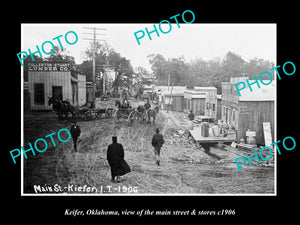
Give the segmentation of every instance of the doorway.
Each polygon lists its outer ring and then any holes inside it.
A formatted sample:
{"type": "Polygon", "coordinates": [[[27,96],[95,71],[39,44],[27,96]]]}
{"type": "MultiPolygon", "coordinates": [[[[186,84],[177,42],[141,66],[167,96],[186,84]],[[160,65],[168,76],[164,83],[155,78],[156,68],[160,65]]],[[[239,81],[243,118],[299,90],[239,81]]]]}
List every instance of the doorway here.
{"type": "Polygon", "coordinates": [[[62,100],[63,99],[62,90],[62,86],[52,86],[52,97],[58,100],[62,100]]]}

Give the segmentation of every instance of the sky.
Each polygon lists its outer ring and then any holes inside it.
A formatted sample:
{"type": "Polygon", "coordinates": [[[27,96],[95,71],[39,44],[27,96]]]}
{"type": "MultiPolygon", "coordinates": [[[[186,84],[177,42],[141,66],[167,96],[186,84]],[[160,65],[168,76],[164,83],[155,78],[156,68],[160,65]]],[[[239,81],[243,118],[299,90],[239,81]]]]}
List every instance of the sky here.
{"type": "MultiPolygon", "coordinates": [[[[41,45],[46,41],[52,41],[54,45],[58,45],[57,40],[51,40],[60,35],[64,35],[60,39],[63,47],[66,48],[68,55],[74,56],[76,64],[79,64],[85,60],[83,53],[88,46],[90,41],[82,38],[92,38],[93,35],[83,33],[91,33],[94,31],[83,27],[93,27],[105,29],[106,30],[97,30],[97,33],[106,35],[97,35],[97,39],[103,39],[112,47],[124,57],[128,58],[134,68],[140,66],[145,67],[150,73],[151,69],[147,56],[151,54],[160,54],[167,58],[177,58],[183,56],[188,61],[198,58],[205,60],[224,57],[228,51],[234,52],[242,57],[246,61],[256,57],[272,61],[276,65],[276,24],[204,24],[196,23],[186,24],[182,22],[179,29],[176,23],[171,24],[172,29],[168,34],[161,33],[158,27],[158,23],[139,24],[34,24],[22,24],[21,29],[21,47],[20,51],[28,51],[28,47],[32,52],[36,51],[36,44],[41,50],[41,45]],[[64,36],[69,31],[74,31],[78,36],[78,41],[73,45],[68,45],[65,41],[64,36]],[[141,30],[145,32],[144,38],[140,39],[140,46],[137,42],[134,33],[141,30]],[[159,38],[155,32],[151,33],[152,41],[148,37],[145,28],[147,27],[149,31],[153,30],[153,24],[158,28],[159,38]]],[[[169,25],[163,22],[162,30],[166,31],[169,29],[169,25]]],[[[70,42],[75,41],[74,36],[69,33],[70,42]]],[[[45,50],[51,44],[45,44],[45,50]]]]}

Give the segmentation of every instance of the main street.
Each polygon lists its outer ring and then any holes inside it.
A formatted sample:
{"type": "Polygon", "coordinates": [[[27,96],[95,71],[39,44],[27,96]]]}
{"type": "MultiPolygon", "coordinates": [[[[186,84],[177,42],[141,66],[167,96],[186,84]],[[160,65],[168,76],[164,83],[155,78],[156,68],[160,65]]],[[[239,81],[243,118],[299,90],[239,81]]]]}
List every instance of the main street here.
{"type": "MultiPolygon", "coordinates": [[[[61,143],[57,146],[35,156],[31,156],[25,161],[24,172],[24,193],[34,193],[34,185],[47,186],[59,185],[65,187],[72,185],[77,188],[71,191],[65,190],[67,194],[85,194],[78,187],[92,187],[102,190],[100,194],[104,193],[113,194],[125,194],[129,193],[136,194],[245,194],[274,193],[274,166],[255,165],[251,168],[248,164],[239,173],[234,160],[239,150],[228,151],[218,146],[212,146],[207,154],[201,146],[193,142],[186,129],[186,114],[172,111],[160,110],[156,119],[156,124],[148,124],[135,121],[132,125],[128,125],[125,119],[117,125],[112,118],[93,119],[89,121],[79,120],[78,124],[82,130],[78,145],[78,152],[73,152],[73,142],[61,143]],[[128,163],[132,171],[124,176],[123,181],[119,183],[111,183],[110,178],[110,169],[106,159],[106,151],[113,135],[118,136],[118,142],[124,146],[125,154],[125,159],[128,163]],[[157,126],[166,140],[161,152],[161,166],[156,165],[151,139],[157,126]]],[[[59,122],[57,116],[49,112],[26,112],[24,118],[24,138],[25,144],[44,134],[56,131],[62,128],[70,128],[71,122],[59,122]]],[[[102,108],[114,105],[114,99],[107,101],[96,100],[96,107],[102,108]]],[[[130,99],[131,106],[135,107],[145,102],[130,99]]]]}

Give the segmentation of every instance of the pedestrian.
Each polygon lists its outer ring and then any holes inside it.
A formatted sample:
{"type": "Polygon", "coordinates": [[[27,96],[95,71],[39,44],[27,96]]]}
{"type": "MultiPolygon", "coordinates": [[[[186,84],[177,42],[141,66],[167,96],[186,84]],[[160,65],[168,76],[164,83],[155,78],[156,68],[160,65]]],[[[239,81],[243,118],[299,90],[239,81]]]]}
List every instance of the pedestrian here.
{"type": "Polygon", "coordinates": [[[163,101],[162,96],[161,90],[158,90],[158,102],[160,109],[163,109],[163,104],[162,99],[163,101]]]}
{"type": "Polygon", "coordinates": [[[129,166],[125,160],[124,159],[124,150],[122,144],[118,143],[117,142],[117,136],[113,136],[112,138],[112,142],[114,142],[108,146],[107,153],[107,159],[111,169],[111,181],[114,182],[120,182],[120,176],[122,176],[130,172],[131,170],[129,166]]]}
{"type": "Polygon", "coordinates": [[[149,103],[149,99],[147,99],[147,101],[144,105],[144,107],[147,109],[145,110],[149,110],[151,108],[151,104],[149,103]]]}
{"type": "Polygon", "coordinates": [[[190,112],[188,115],[189,120],[188,121],[188,125],[187,123],[188,130],[193,130],[193,121],[195,116],[194,115],[191,109],[190,112]]]}
{"type": "Polygon", "coordinates": [[[79,126],[78,126],[76,121],[74,121],[72,126],[71,127],[70,132],[73,140],[74,146],[74,151],[77,152],[77,145],[78,137],[80,136],[81,130],[79,126]]]}
{"type": "Polygon", "coordinates": [[[148,123],[150,123],[150,112],[151,104],[149,103],[149,99],[147,99],[147,101],[144,105],[144,107],[146,111],[148,118],[147,124],[148,123]]]}
{"type": "Polygon", "coordinates": [[[156,128],[156,135],[155,133],[152,139],[152,146],[154,147],[154,151],[156,160],[156,163],[159,167],[160,163],[160,154],[161,148],[164,143],[164,141],[163,134],[162,136],[159,132],[159,128],[156,128]]]}

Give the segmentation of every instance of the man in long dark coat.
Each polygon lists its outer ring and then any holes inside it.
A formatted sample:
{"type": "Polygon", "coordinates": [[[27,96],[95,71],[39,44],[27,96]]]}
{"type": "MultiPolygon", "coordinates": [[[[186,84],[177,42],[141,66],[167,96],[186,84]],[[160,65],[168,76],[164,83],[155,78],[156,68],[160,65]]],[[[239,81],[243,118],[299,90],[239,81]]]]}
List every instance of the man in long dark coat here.
{"type": "Polygon", "coordinates": [[[80,137],[81,130],[79,126],[78,126],[76,121],[74,121],[72,126],[71,127],[70,131],[74,144],[74,151],[77,152],[77,142],[79,135],[80,137]]]}
{"type": "Polygon", "coordinates": [[[124,159],[124,150],[122,144],[117,143],[117,138],[118,137],[114,136],[112,138],[113,143],[108,146],[107,153],[107,159],[109,164],[111,168],[111,174],[113,183],[114,182],[120,182],[120,176],[122,176],[126,174],[131,171],[130,168],[124,159]]]}
{"type": "Polygon", "coordinates": [[[154,148],[154,150],[156,161],[156,163],[159,167],[160,163],[160,154],[161,148],[164,143],[164,139],[162,135],[159,133],[159,129],[157,127],[156,130],[156,135],[155,133],[152,139],[152,142],[151,143],[154,148]]]}
{"type": "Polygon", "coordinates": [[[189,118],[187,126],[188,130],[193,130],[193,121],[195,117],[195,116],[192,111],[191,109],[189,115],[188,113],[188,118],[189,118]]]}

